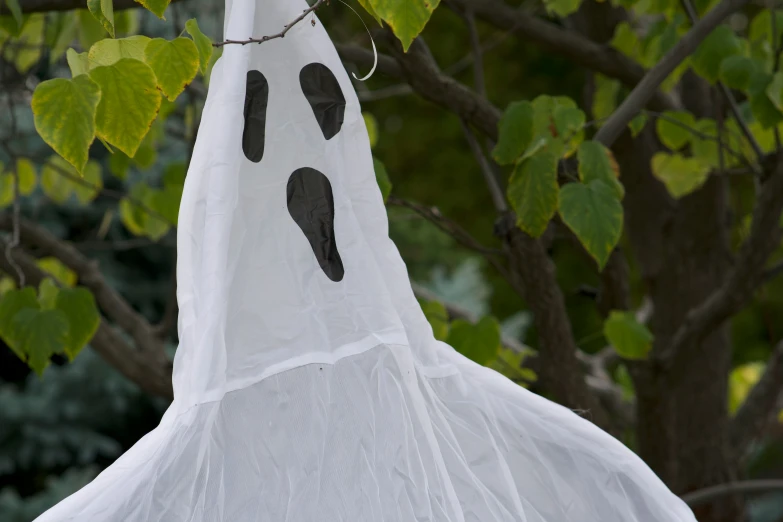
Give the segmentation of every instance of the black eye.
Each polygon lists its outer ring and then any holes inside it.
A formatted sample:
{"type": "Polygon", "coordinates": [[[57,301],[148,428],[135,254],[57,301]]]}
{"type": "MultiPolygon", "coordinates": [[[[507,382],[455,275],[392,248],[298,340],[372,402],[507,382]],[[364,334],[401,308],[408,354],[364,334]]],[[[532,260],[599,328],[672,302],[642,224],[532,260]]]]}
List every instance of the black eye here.
{"type": "Polygon", "coordinates": [[[244,128],[242,140],[242,146],[245,156],[252,162],[260,162],[263,156],[265,139],[265,124],[269,90],[267,80],[260,71],[252,70],[247,72],[246,95],[244,107],[244,128]]]}
{"type": "Polygon", "coordinates": [[[312,63],[305,66],[300,72],[300,85],[305,96],[312,108],[315,116],[326,140],[330,139],[339,132],[343,122],[346,102],[337,80],[332,72],[324,65],[320,63],[312,63]]]}
{"type": "Polygon", "coordinates": [[[333,196],[331,185],[327,177],[317,170],[305,167],[293,172],[288,181],[287,188],[287,206],[290,214],[308,240],[320,266],[329,279],[335,282],[341,281],[344,274],[344,269],[337,247],[334,230],[334,218],[335,214],[333,196]]]}

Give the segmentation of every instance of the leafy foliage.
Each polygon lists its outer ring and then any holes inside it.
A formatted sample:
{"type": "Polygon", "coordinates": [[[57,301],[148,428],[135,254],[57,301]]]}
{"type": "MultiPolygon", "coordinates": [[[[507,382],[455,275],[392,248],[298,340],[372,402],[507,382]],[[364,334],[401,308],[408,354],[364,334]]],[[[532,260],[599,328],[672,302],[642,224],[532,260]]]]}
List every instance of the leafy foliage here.
{"type": "Polygon", "coordinates": [[[604,334],[607,339],[613,346],[620,356],[626,359],[645,359],[652,347],[653,335],[646,326],[638,322],[633,313],[624,311],[612,310],[604,324],[604,334]]]}
{"type": "Polygon", "coordinates": [[[549,222],[557,211],[559,188],[557,182],[557,158],[551,153],[546,151],[535,155],[519,163],[516,167],[509,181],[508,197],[517,215],[517,223],[520,228],[532,236],[537,237],[544,233],[549,222]]]}

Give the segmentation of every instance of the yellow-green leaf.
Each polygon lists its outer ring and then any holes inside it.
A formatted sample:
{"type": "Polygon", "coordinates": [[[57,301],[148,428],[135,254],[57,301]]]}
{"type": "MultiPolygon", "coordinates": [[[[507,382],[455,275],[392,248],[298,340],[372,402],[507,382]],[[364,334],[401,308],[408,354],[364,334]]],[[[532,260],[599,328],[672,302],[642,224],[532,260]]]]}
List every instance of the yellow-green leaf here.
{"type": "Polygon", "coordinates": [[[202,33],[199,27],[196,19],[189,19],[185,25],[185,29],[192,38],[198,50],[199,58],[199,68],[203,76],[206,73],[213,51],[212,40],[202,33]]]}
{"type": "Polygon", "coordinates": [[[12,15],[18,27],[21,27],[23,24],[23,16],[21,8],[18,0],[5,0],[5,3],[12,15]]]}
{"type": "Polygon", "coordinates": [[[377,120],[375,118],[371,113],[366,112],[362,112],[363,119],[366,127],[369,139],[371,149],[374,148],[378,141],[378,133],[379,133],[377,120]]]}
{"type": "Polygon", "coordinates": [[[748,89],[751,78],[757,69],[756,62],[747,57],[740,55],[734,55],[726,58],[721,62],[719,73],[719,79],[725,83],[730,88],[744,91],[748,89]]]}
{"type": "Polygon", "coordinates": [[[646,326],[638,322],[632,312],[612,310],[604,323],[604,335],[620,356],[626,359],[645,359],[652,347],[653,335],[646,326]]]}
{"type": "Polygon", "coordinates": [[[449,321],[448,314],[444,305],[438,301],[424,301],[420,303],[425,316],[432,327],[434,337],[439,340],[444,341],[447,339],[449,330],[449,321]]]}
{"type": "Polygon", "coordinates": [[[157,78],[157,84],[170,101],[175,100],[178,96],[193,79],[199,70],[199,54],[193,40],[183,37],[179,37],[171,41],[160,38],[156,38],[150,41],[145,50],[145,61],[153,70],[157,78]]]}
{"type": "Polygon", "coordinates": [[[614,189],[604,181],[597,179],[587,184],[577,183],[568,183],[560,189],[559,208],[560,215],[563,221],[574,233],[591,256],[596,260],[598,266],[602,271],[611,253],[619,241],[622,233],[623,217],[623,210],[619,199],[614,189]]]}
{"type": "Polygon", "coordinates": [[[379,17],[388,23],[401,43],[404,51],[406,52],[414,39],[420,34],[429,20],[433,12],[438,6],[440,0],[368,0],[372,8],[379,17]]]}
{"type": "Polygon", "coordinates": [[[45,16],[40,13],[36,13],[29,16],[24,23],[22,30],[13,45],[6,46],[4,55],[7,60],[13,63],[18,71],[23,74],[27,73],[40,59],[44,45],[44,40],[45,16]]]}
{"type": "Polygon", "coordinates": [[[81,173],[87,161],[89,148],[94,139],[96,131],[96,115],[101,97],[99,86],[87,76],[82,75],[70,80],[59,78],[43,82],[37,86],[32,98],[32,109],[36,129],[43,140],[81,173]]]}
{"type": "Polygon", "coordinates": [[[77,199],[81,204],[85,205],[93,200],[100,192],[103,186],[102,171],[100,164],[94,161],[89,161],[85,168],[82,179],[83,183],[72,181],[73,187],[73,191],[77,199]]]}
{"type": "Polygon", "coordinates": [[[45,257],[37,260],[36,263],[39,268],[53,276],[58,281],[63,285],[67,287],[73,287],[77,281],[77,277],[76,273],[65,265],[58,259],[54,257],[45,257]]]}
{"type": "Polygon", "coordinates": [[[161,103],[161,95],[157,87],[155,74],[147,64],[135,59],[124,58],[111,65],[96,67],[90,71],[89,75],[100,87],[102,95],[97,108],[96,123],[96,134],[131,157],[135,154],[156,116],[161,103]]]}
{"type": "Polygon", "coordinates": [[[76,52],[74,49],[68,49],[66,53],[67,62],[71,71],[72,77],[76,77],[80,75],[87,74],[89,70],[89,61],[87,52],[81,53],[76,52]]]}
{"type": "Polygon", "coordinates": [[[21,360],[26,361],[27,358],[22,346],[21,339],[19,339],[14,327],[13,320],[17,313],[24,309],[38,309],[40,305],[37,299],[34,287],[27,286],[19,290],[10,289],[3,293],[0,303],[0,336],[6,344],[21,360]]]}
{"type": "Polygon", "coordinates": [[[680,198],[696,190],[704,184],[708,177],[710,166],[695,158],[686,158],[678,154],[668,154],[660,151],[653,156],[651,163],[653,175],[663,182],[670,194],[675,198],[680,198]]]}
{"type": "Polygon", "coordinates": [[[564,18],[578,10],[582,0],[545,0],[544,3],[548,12],[555,14],[560,17],[564,18]]]}
{"type": "Polygon", "coordinates": [[[693,135],[692,130],[695,124],[695,120],[692,113],[683,111],[667,111],[663,113],[663,117],[659,117],[656,122],[656,131],[661,142],[669,149],[675,151],[680,149],[686,145],[691,141],[693,135]]]}
{"type": "Polygon", "coordinates": [[[170,2],[170,0],[135,0],[139,3],[153,13],[159,18],[165,20],[164,13],[170,2]]]}
{"type": "Polygon", "coordinates": [[[29,159],[23,158],[18,158],[16,164],[16,170],[18,178],[20,194],[26,196],[31,194],[37,185],[37,176],[35,166],[29,159]]]}
{"type": "Polygon", "coordinates": [[[78,22],[76,12],[72,11],[62,13],[58,20],[57,31],[54,40],[51,44],[49,59],[50,64],[56,63],[66,51],[76,37],[78,26],[78,22]]]}
{"type": "Polygon", "coordinates": [[[376,13],[371,4],[371,0],[358,0],[360,5],[377,21],[379,25],[382,25],[382,20],[378,14],[376,13]]]}
{"type": "Polygon", "coordinates": [[[100,164],[91,160],[86,164],[81,177],[72,167],[57,156],[52,156],[43,167],[41,175],[41,185],[45,194],[55,202],[62,204],[69,200],[71,195],[75,195],[80,203],[85,204],[91,201],[98,193],[102,185],[100,164]]]}
{"type": "Polygon", "coordinates": [[[617,105],[617,99],[621,86],[620,82],[616,79],[612,79],[600,74],[595,74],[595,93],[593,99],[592,111],[593,117],[597,120],[605,119],[613,113],[617,105]]]}
{"type": "Polygon", "coordinates": [[[88,9],[93,16],[111,36],[113,38],[115,37],[113,0],[87,0],[87,5],[88,9]]]}
{"type": "Polygon", "coordinates": [[[751,390],[759,380],[764,371],[766,364],[759,362],[754,362],[741,365],[733,369],[729,377],[729,414],[734,415],[747,397],[751,390]]]}
{"type": "Polygon", "coordinates": [[[523,230],[535,238],[544,233],[549,222],[556,212],[558,203],[557,159],[550,151],[542,151],[517,164],[509,182],[507,193],[508,198],[517,215],[517,225],[523,230]]]}
{"type": "Polygon", "coordinates": [[[55,309],[55,303],[59,289],[53,279],[49,277],[45,277],[39,284],[38,299],[41,309],[55,309]]]}
{"type": "Polygon", "coordinates": [[[90,49],[93,44],[104,39],[107,33],[103,27],[92,15],[87,9],[81,9],[77,11],[78,25],[78,36],[82,49],[90,49]]]}
{"type": "Polygon", "coordinates": [[[100,66],[106,66],[114,64],[124,58],[129,58],[137,60],[144,61],[145,57],[145,50],[151,38],[141,35],[137,35],[120,39],[103,39],[94,44],[90,49],[88,55],[90,69],[100,66]]]}

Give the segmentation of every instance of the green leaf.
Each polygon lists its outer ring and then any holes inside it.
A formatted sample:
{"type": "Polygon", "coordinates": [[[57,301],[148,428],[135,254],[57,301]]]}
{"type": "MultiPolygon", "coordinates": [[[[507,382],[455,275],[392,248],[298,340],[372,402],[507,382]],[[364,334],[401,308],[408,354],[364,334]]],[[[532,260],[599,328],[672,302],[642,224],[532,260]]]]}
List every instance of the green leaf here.
{"type": "Polygon", "coordinates": [[[107,33],[103,27],[92,15],[87,9],[77,10],[78,26],[78,35],[80,44],[83,49],[90,49],[92,45],[104,39],[107,33]]]}
{"type": "Polygon", "coordinates": [[[445,341],[447,340],[449,331],[449,318],[445,307],[440,301],[425,301],[420,303],[425,316],[432,327],[434,337],[438,340],[445,341]]]}
{"type": "Polygon", "coordinates": [[[750,80],[757,69],[756,62],[742,55],[736,55],[728,57],[721,62],[719,73],[719,79],[730,88],[742,91],[747,90],[750,84],[750,80]]]}
{"type": "Polygon", "coordinates": [[[647,122],[647,117],[644,113],[640,113],[632,119],[629,124],[629,128],[633,137],[636,137],[642,131],[645,126],[647,122]]]}
{"type": "Polygon", "coordinates": [[[758,72],[751,77],[750,84],[748,89],[750,98],[750,107],[754,118],[761,124],[762,128],[767,129],[777,126],[783,119],[783,113],[777,107],[769,95],[769,91],[773,91],[773,95],[777,98],[781,96],[775,93],[773,89],[769,88],[773,85],[773,76],[762,72],[758,72]]]}
{"type": "Polygon", "coordinates": [[[19,347],[26,356],[28,365],[40,376],[48,365],[52,355],[61,351],[67,338],[69,325],[67,318],[61,310],[39,310],[28,308],[18,311],[13,320],[13,327],[19,340],[19,347]]]}
{"type": "Polygon", "coordinates": [[[773,76],[765,91],[769,99],[778,111],[783,111],[783,72],[776,72],[773,76]]]}
{"type": "Polygon", "coordinates": [[[37,260],[36,263],[39,268],[54,277],[56,281],[57,281],[64,286],[71,287],[75,285],[77,281],[77,277],[76,273],[65,265],[58,259],[54,257],[45,257],[37,260]]]}
{"type": "Polygon", "coordinates": [[[622,199],[625,193],[623,185],[618,181],[619,171],[615,160],[610,150],[598,142],[592,141],[586,141],[579,146],[577,157],[579,162],[578,171],[580,180],[587,185],[594,180],[601,180],[608,184],[615,192],[618,198],[622,199]]]}
{"type": "Polygon", "coordinates": [[[481,365],[485,365],[493,360],[497,355],[501,347],[501,338],[500,327],[497,321],[491,316],[484,316],[476,325],[462,319],[451,322],[446,342],[463,355],[481,365]]]}
{"type": "Polygon", "coordinates": [[[622,233],[623,217],[623,211],[622,206],[615,190],[604,181],[596,179],[587,184],[577,183],[570,183],[562,187],[560,191],[559,206],[560,215],[563,221],[574,233],[588,252],[596,261],[602,271],[612,251],[619,241],[622,233]]]}
{"type": "Polygon", "coordinates": [[[559,188],[557,181],[557,159],[551,152],[542,151],[519,163],[514,170],[509,182],[507,193],[508,198],[517,216],[517,225],[523,230],[535,238],[544,233],[549,222],[557,210],[559,188]]]}
{"type": "Polygon", "coordinates": [[[665,111],[662,117],[657,118],[656,125],[656,129],[659,139],[665,146],[671,150],[679,150],[690,142],[693,135],[691,130],[695,124],[695,119],[692,113],[683,111],[665,111]],[[672,122],[674,120],[679,123],[672,122]]]}
{"type": "Polygon", "coordinates": [[[5,292],[0,300],[0,336],[3,340],[20,359],[26,361],[26,353],[23,351],[21,343],[13,324],[13,319],[18,312],[24,309],[38,309],[39,305],[34,288],[28,286],[18,290],[11,289],[5,292]]]}
{"type": "Polygon", "coordinates": [[[189,19],[185,25],[185,29],[192,38],[198,50],[199,58],[199,68],[202,75],[206,74],[209,63],[213,52],[212,40],[202,33],[199,27],[196,19],[189,19]]]}
{"type": "Polygon", "coordinates": [[[378,141],[378,133],[379,133],[377,120],[375,118],[371,113],[366,112],[362,112],[363,119],[366,127],[369,139],[371,149],[374,148],[378,141]]]}
{"type": "Polygon", "coordinates": [[[721,64],[727,57],[740,54],[742,53],[742,45],[740,40],[731,28],[726,25],[721,25],[708,35],[695,51],[691,58],[691,64],[695,72],[708,80],[709,82],[714,83],[718,80],[721,64]]]}
{"type": "Polygon", "coordinates": [[[13,45],[6,46],[4,55],[6,60],[13,63],[18,71],[23,74],[28,73],[33,65],[37,64],[41,58],[42,54],[42,50],[45,46],[44,42],[45,16],[38,12],[27,17],[19,34],[13,45]]]}
{"type": "Polygon", "coordinates": [[[161,103],[161,97],[153,70],[146,64],[138,60],[123,58],[112,65],[96,67],[90,71],[90,76],[100,88],[102,93],[96,116],[97,135],[101,137],[131,157],[133,157],[155,118],[161,103]]]}
{"type": "Polygon", "coordinates": [[[433,12],[438,6],[440,0],[368,0],[371,7],[380,18],[386,21],[402,44],[403,49],[406,53],[412,42],[421,32],[429,20],[433,12]]]}
{"type": "Polygon", "coordinates": [[[127,177],[127,173],[130,166],[131,160],[127,155],[120,151],[117,151],[109,157],[109,171],[116,177],[123,180],[127,177]]]}
{"type": "Polygon", "coordinates": [[[113,38],[115,37],[113,0],[87,0],[87,5],[88,9],[93,16],[111,36],[113,38]]]}
{"type": "Polygon", "coordinates": [[[654,154],[651,163],[653,175],[664,183],[669,193],[675,198],[680,198],[696,190],[704,184],[709,174],[710,167],[699,160],[694,158],[686,158],[678,154],[668,154],[664,152],[654,154]]]}
{"type": "Polygon", "coordinates": [[[96,114],[101,98],[101,92],[98,85],[86,76],[82,75],[70,80],[59,78],[43,82],[36,87],[32,99],[32,108],[36,130],[45,142],[80,172],[84,169],[88,156],[89,148],[94,139],[96,130],[96,114]]]}
{"type": "Polygon", "coordinates": [[[185,88],[195,77],[199,69],[199,52],[193,40],[183,37],[179,37],[171,41],[160,38],[156,38],[150,41],[145,50],[145,60],[155,73],[158,85],[169,100],[174,101],[185,88]]]}
{"type": "Polygon", "coordinates": [[[612,79],[600,74],[595,74],[595,92],[593,97],[592,114],[595,119],[600,120],[607,118],[613,113],[617,106],[617,98],[622,84],[618,80],[612,79]]]}
{"type": "Polygon", "coordinates": [[[125,9],[115,14],[115,29],[118,35],[132,35],[138,32],[139,26],[139,17],[140,11],[136,9],[125,9]]]}
{"type": "Polygon", "coordinates": [[[752,57],[759,60],[764,66],[766,70],[771,71],[774,64],[775,49],[778,48],[783,40],[783,11],[779,10],[775,11],[777,41],[773,43],[773,37],[772,15],[770,9],[760,9],[758,14],[754,17],[749,26],[748,37],[750,44],[752,57]]]}
{"type": "Polygon", "coordinates": [[[498,141],[492,152],[492,156],[498,164],[504,165],[512,163],[523,154],[530,144],[533,137],[533,124],[534,110],[532,105],[529,101],[512,102],[507,108],[502,116],[498,125],[498,141]]]}
{"type": "Polygon", "coordinates": [[[21,195],[28,196],[33,192],[37,184],[37,176],[35,166],[29,159],[23,158],[18,158],[16,162],[16,170],[19,181],[19,190],[21,195]]]}
{"type": "Polygon", "coordinates": [[[617,50],[636,61],[640,61],[640,55],[641,43],[637,34],[628,22],[624,21],[616,25],[613,38],[610,43],[617,50]]]}
{"type": "Polygon", "coordinates": [[[639,360],[645,359],[652,347],[653,335],[646,326],[638,322],[633,313],[624,311],[612,310],[604,323],[603,329],[605,337],[622,358],[639,360]]]}
{"type": "Polygon", "coordinates": [[[90,70],[96,67],[113,65],[124,58],[134,59],[141,61],[145,61],[145,50],[151,39],[141,35],[137,35],[121,39],[103,39],[94,44],[89,50],[88,57],[90,70]]]}
{"type": "Polygon", "coordinates": [[[57,156],[52,156],[42,168],[41,179],[41,185],[45,194],[58,204],[62,204],[69,200],[70,196],[74,194],[80,203],[87,204],[95,198],[102,187],[101,170],[100,164],[91,160],[86,164],[81,177],[72,167],[57,156]]]}
{"type": "Polygon", "coordinates": [[[89,70],[89,66],[88,53],[79,53],[72,49],[68,49],[66,53],[67,62],[71,71],[72,77],[78,77],[76,76],[87,74],[89,70]]]}
{"type": "MultiPolygon", "coordinates": [[[[717,125],[715,121],[710,119],[701,119],[695,125],[695,130],[705,136],[711,137],[716,139],[709,139],[694,135],[691,142],[691,150],[693,158],[709,168],[715,168],[719,167],[719,152],[717,140],[717,125]]],[[[729,153],[724,150],[724,158],[728,160],[729,153]]]]}
{"type": "Polygon", "coordinates": [[[21,8],[18,0],[5,0],[6,5],[16,23],[18,28],[21,28],[23,24],[23,16],[21,8]]]}
{"type": "Polygon", "coordinates": [[[382,20],[380,16],[376,13],[371,4],[371,0],[358,0],[360,5],[377,21],[379,25],[382,25],[382,20]]]}
{"type": "Polygon", "coordinates": [[[70,181],[73,185],[73,191],[77,199],[82,205],[86,205],[97,197],[103,187],[102,172],[100,164],[94,161],[89,161],[86,166],[82,178],[85,183],[79,183],[75,181],[70,181]]]}
{"type": "Polygon", "coordinates": [[[567,147],[565,153],[566,156],[570,155],[584,139],[584,133],[585,115],[583,111],[575,107],[557,106],[554,110],[552,116],[555,128],[557,132],[557,136],[567,143],[567,147]]]}
{"type": "Polygon", "coordinates": [[[178,162],[167,165],[162,178],[164,186],[169,187],[184,187],[187,169],[185,163],[178,162]]]}
{"type": "MultiPolygon", "coordinates": [[[[49,44],[51,47],[49,55],[49,63],[54,64],[59,60],[76,38],[78,26],[77,17],[75,11],[69,11],[64,13],[56,13],[59,15],[56,22],[51,25],[55,31],[53,41],[49,44]]],[[[49,24],[46,29],[49,30],[49,24]]]]}
{"type": "Polygon", "coordinates": [[[70,360],[74,359],[85,345],[92,339],[100,324],[100,315],[93,295],[88,289],[81,287],[60,290],[56,297],[56,309],[61,311],[68,321],[69,326],[67,336],[64,343],[63,350],[70,360]]]}
{"type": "Polygon", "coordinates": [[[150,203],[151,208],[163,216],[170,223],[176,225],[178,221],[179,208],[182,195],[183,186],[168,186],[161,190],[151,190],[150,203]]]}
{"type": "Polygon", "coordinates": [[[137,0],[140,4],[153,13],[159,18],[165,20],[164,13],[170,2],[170,0],[137,0]]]}
{"type": "Polygon", "coordinates": [[[553,13],[562,18],[564,18],[578,10],[582,0],[545,0],[544,3],[548,12],[553,13]]]}
{"type": "Polygon", "coordinates": [[[388,176],[388,174],[384,165],[381,161],[374,157],[373,158],[373,164],[377,182],[381,192],[384,203],[386,202],[391,192],[393,186],[388,176]]]}
{"type": "Polygon", "coordinates": [[[155,208],[157,191],[151,188],[144,183],[138,183],[131,188],[129,198],[122,198],[119,207],[121,220],[128,230],[135,235],[146,236],[156,242],[170,230],[170,223],[160,216],[150,213],[149,211],[159,212],[155,208]]]}
{"type": "Polygon", "coordinates": [[[760,362],[753,362],[744,364],[733,369],[730,374],[729,379],[728,401],[729,405],[729,414],[734,415],[745,400],[750,392],[759,380],[764,372],[766,365],[760,362]]]}
{"type": "Polygon", "coordinates": [[[51,277],[45,277],[39,285],[38,298],[41,309],[55,309],[55,303],[59,289],[51,277]]]}

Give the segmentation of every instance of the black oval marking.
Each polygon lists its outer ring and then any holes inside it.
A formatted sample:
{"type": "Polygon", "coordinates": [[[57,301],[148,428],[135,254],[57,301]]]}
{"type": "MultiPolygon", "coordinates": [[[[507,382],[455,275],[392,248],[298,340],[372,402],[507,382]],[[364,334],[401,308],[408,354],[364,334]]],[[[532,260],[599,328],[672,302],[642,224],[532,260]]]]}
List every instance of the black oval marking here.
{"type": "Polygon", "coordinates": [[[269,87],[266,79],[262,73],[256,70],[251,70],[247,72],[246,89],[246,95],[244,107],[244,127],[242,141],[242,148],[245,155],[252,162],[260,162],[264,154],[265,134],[265,126],[269,87]]]}
{"type": "Polygon", "coordinates": [[[302,68],[299,75],[301,88],[314,113],[325,139],[329,140],[339,132],[343,123],[346,102],[337,80],[333,73],[324,65],[320,63],[311,63],[302,68]]]}
{"type": "Polygon", "coordinates": [[[292,172],[287,184],[287,205],[289,213],[307,238],[321,268],[329,279],[335,282],[342,281],[344,270],[341,258],[337,248],[334,230],[334,203],[331,185],[327,177],[317,170],[305,167],[292,172]]]}

